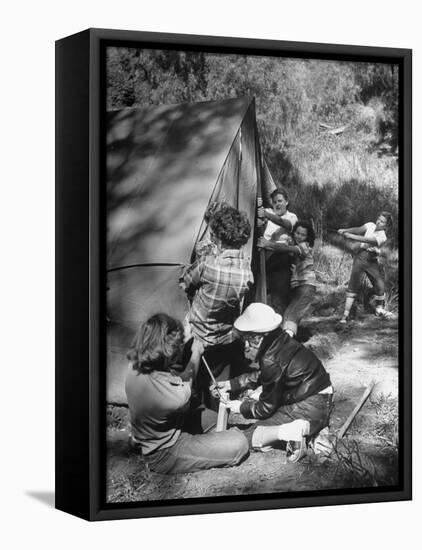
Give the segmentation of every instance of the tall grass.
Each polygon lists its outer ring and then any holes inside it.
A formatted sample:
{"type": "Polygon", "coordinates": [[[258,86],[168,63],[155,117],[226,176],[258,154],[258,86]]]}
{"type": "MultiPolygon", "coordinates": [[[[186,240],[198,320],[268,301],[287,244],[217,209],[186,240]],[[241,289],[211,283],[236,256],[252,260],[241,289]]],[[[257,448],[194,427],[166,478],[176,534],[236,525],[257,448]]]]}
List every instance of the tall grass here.
{"type": "Polygon", "coordinates": [[[390,395],[380,394],[379,396],[371,399],[371,403],[375,409],[377,421],[376,420],[375,431],[376,436],[382,441],[384,445],[397,451],[398,443],[398,405],[397,398],[394,398],[390,395]]]}
{"type": "MultiPolygon", "coordinates": [[[[361,225],[369,221],[374,221],[381,210],[389,210],[396,221],[398,217],[398,164],[396,155],[386,154],[382,144],[378,144],[376,128],[359,125],[359,116],[357,121],[352,120],[342,135],[334,136],[314,130],[298,136],[286,145],[285,150],[269,152],[268,162],[276,182],[288,190],[291,210],[297,213],[300,218],[312,219],[320,238],[325,237],[327,228],[335,229],[361,225]]],[[[398,238],[397,228],[393,228],[389,236],[393,246],[397,248],[398,238]]]]}
{"type": "Polygon", "coordinates": [[[345,249],[343,250],[331,244],[325,244],[321,239],[317,239],[315,243],[314,252],[314,262],[317,279],[322,283],[328,283],[336,286],[346,284],[350,275],[352,260],[351,254],[345,249]]]}

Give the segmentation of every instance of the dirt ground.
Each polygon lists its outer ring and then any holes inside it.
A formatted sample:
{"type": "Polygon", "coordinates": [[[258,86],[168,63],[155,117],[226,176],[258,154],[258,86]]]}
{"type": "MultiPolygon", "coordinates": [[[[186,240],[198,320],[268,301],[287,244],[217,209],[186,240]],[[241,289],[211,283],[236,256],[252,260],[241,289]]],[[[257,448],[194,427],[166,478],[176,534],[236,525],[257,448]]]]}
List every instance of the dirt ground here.
{"type": "MultiPolygon", "coordinates": [[[[388,486],[397,484],[398,468],[398,442],[397,429],[398,407],[398,335],[397,320],[380,320],[371,315],[362,315],[343,328],[334,317],[322,317],[309,320],[306,327],[312,335],[305,345],[310,346],[323,361],[330,375],[335,390],[334,405],[329,431],[324,440],[328,453],[315,453],[311,447],[306,457],[294,465],[287,461],[285,452],[276,449],[266,453],[253,452],[239,467],[167,476],[150,473],[141,456],[129,447],[128,440],[129,429],[127,408],[109,406],[107,436],[107,497],[109,502],[122,502],[222,496],[246,494],[263,494],[357,487],[388,486]],[[371,395],[350,427],[345,438],[339,440],[336,434],[359,400],[365,389],[373,379],[376,383],[371,395]]],[[[243,423],[241,415],[231,415],[229,424],[243,423]]]]}

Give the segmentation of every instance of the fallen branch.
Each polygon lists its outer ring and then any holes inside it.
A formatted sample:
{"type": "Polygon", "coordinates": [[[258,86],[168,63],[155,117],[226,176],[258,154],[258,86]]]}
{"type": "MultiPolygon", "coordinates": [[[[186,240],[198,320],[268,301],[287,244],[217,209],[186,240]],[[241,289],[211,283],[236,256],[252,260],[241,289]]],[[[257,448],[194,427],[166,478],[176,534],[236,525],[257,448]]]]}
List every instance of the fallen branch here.
{"type": "Polygon", "coordinates": [[[347,129],[348,125],[345,125],[331,130],[328,130],[326,133],[333,135],[337,135],[344,132],[347,129]]]}
{"type": "Polygon", "coordinates": [[[356,416],[368,398],[372,391],[375,385],[375,381],[372,381],[369,385],[365,390],[363,394],[358,403],[341,428],[340,429],[337,435],[338,439],[342,439],[356,416]]]}

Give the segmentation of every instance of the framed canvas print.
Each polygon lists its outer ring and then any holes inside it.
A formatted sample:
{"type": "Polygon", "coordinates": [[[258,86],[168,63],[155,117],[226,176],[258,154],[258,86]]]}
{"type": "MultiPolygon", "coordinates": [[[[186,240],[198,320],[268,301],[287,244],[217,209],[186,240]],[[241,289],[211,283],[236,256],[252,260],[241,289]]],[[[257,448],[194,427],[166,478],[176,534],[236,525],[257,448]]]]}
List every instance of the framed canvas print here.
{"type": "Polygon", "coordinates": [[[57,225],[56,440],[56,507],[91,521],[95,520],[399,500],[411,499],[411,50],[91,29],[56,42],[56,221],[57,225]]]}

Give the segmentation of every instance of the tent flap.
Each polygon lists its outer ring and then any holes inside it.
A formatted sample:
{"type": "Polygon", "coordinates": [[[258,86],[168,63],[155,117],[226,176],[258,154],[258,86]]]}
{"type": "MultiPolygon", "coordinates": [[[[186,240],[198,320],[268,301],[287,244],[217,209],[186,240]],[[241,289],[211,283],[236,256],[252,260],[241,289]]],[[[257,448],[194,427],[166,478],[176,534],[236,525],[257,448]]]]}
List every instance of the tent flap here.
{"type": "MultiPolygon", "coordinates": [[[[109,112],[107,139],[107,262],[109,270],[107,279],[107,401],[111,403],[126,403],[124,384],[127,368],[126,354],[139,324],[155,313],[164,312],[182,320],[188,311],[188,303],[185,294],[179,286],[181,266],[190,262],[196,239],[207,231],[203,216],[210,201],[223,200],[246,212],[251,224],[254,229],[258,173],[262,173],[260,155],[256,154],[258,137],[256,127],[254,101],[247,97],[220,101],[125,110],[109,112]],[[174,265],[144,265],[165,263],[174,265]]],[[[253,236],[245,247],[245,255],[252,257],[253,236]]]]}

